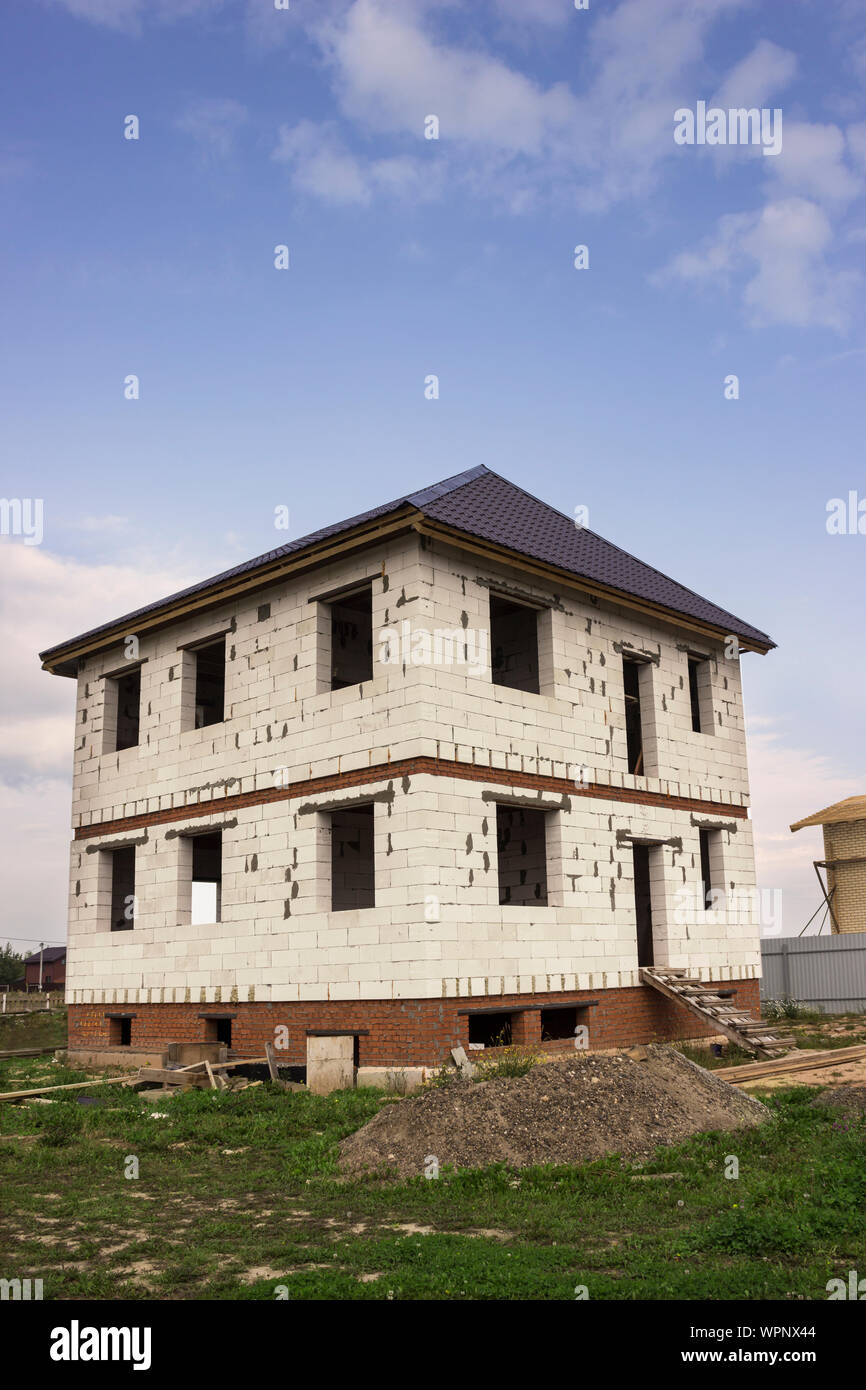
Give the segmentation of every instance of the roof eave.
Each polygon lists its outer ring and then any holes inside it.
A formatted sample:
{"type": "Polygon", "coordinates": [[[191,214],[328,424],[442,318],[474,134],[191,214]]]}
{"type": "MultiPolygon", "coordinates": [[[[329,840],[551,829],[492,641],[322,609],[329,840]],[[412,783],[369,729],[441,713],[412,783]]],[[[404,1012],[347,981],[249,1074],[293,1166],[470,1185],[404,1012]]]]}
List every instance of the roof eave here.
{"type": "MultiPolygon", "coordinates": [[[[131,614],[39,653],[43,669],[53,674],[75,678],[81,660],[113,646],[134,630],[137,635],[164,627],[186,616],[212,608],[234,597],[260,589],[329,561],[337,555],[374,544],[380,539],[413,528],[421,534],[440,539],[512,565],[578,591],[591,593],[712,637],[729,636],[731,628],[718,627],[676,610],[539,560],[495,542],[485,540],[459,528],[430,518],[419,508],[408,503],[334,537],[318,541],[292,554],[278,558],[223,582],[217,581],[191,594],[167,600],[130,621],[131,614]]],[[[737,633],[742,648],[764,654],[776,646],[770,638],[766,643],[737,633]]]]}
{"type": "Polygon", "coordinates": [[[424,515],[413,523],[416,530],[432,537],[443,538],[454,544],[495,559],[501,559],[544,578],[553,578],[558,583],[582,592],[587,592],[667,621],[714,638],[737,635],[741,649],[766,654],[777,646],[769,637],[766,643],[739,634],[729,627],[721,627],[708,623],[677,610],[591,579],[580,576],[552,564],[526,556],[523,552],[513,551],[497,542],[490,542],[442,522],[432,521],[424,515]]]}
{"type": "Polygon", "coordinates": [[[234,579],[208,586],[193,594],[170,600],[148,611],[131,624],[128,614],[92,632],[47,649],[39,654],[42,669],[58,675],[76,677],[81,659],[109,648],[133,631],[138,635],[164,627],[190,614],[207,610],[235,597],[267,586],[329,561],[339,554],[371,545],[383,538],[410,529],[419,512],[414,506],[405,506],[335,537],[328,537],[292,554],[267,563],[234,579]]]}

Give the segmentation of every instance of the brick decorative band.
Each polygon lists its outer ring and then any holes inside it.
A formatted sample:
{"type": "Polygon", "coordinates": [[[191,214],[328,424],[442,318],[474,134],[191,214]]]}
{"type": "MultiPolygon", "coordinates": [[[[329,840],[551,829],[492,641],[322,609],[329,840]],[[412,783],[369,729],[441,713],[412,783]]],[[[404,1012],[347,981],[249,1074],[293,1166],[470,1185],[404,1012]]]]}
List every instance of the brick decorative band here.
{"type": "MultiPolygon", "coordinates": [[[[290,1065],[305,1065],[307,1036],[354,1033],[358,1040],[358,1061],[361,1066],[433,1065],[446,1059],[454,1046],[468,1048],[470,1019],[480,1001],[466,996],[444,999],[345,1001],[238,1002],[232,1024],[231,1047],[242,1056],[262,1057],[266,1042],[275,1043],[278,1028],[288,1030],[288,1047],[277,1056],[290,1065]]],[[[580,992],[508,995],[496,999],[497,1012],[511,1015],[512,1041],[522,1045],[540,1045],[544,1010],[571,1007],[587,1010],[577,1018],[589,1028],[589,1049],[611,1048],[635,1043],[712,1036],[715,1031],[680,1005],[645,985],[580,992]]],[[[130,1044],[132,1051],[162,1048],[170,1042],[200,1042],[208,1039],[207,1025],[197,1004],[138,1004],[132,1027],[130,1044]]],[[[69,1048],[107,1049],[114,1040],[104,1004],[69,1004],[69,1048]]],[[[736,991],[738,1005],[759,1017],[759,980],[726,981],[726,988],[736,991]]],[[[573,1037],[543,1044],[552,1051],[574,1051],[573,1037]]]]}
{"type": "Polygon", "coordinates": [[[78,840],[241,809],[369,783],[420,774],[565,794],[578,798],[598,799],[706,814],[713,813],[743,819],[748,817],[747,808],[714,800],[697,799],[594,783],[579,787],[567,778],[477,765],[430,757],[416,757],[306,780],[283,786],[230,795],[211,800],[118,818],[76,828],[74,838],[78,840]]]}

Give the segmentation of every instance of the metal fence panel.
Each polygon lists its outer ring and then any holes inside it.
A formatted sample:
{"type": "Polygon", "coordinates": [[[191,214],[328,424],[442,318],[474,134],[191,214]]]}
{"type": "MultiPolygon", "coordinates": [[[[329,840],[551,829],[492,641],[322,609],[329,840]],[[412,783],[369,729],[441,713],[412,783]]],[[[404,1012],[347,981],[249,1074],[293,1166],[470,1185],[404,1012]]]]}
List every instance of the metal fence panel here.
{"type": "Polygon", "coordinates": [[[818,1010],[829,1013],[866,1011],[866,933],[848,933],[831,936],[812,936],[764,939],[761,944],[762,962],[761,998],[765,1000],[791,997],[818,1010]]]}

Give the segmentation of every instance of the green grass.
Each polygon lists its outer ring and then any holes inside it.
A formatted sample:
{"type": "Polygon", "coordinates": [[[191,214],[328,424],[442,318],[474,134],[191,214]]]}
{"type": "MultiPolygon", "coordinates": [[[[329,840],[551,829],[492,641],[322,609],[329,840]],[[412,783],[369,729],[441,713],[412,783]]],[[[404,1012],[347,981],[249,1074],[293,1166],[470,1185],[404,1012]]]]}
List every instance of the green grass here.
{"type": "Polygon", "coordinates": [[[0,1015],[0,1052],[51,1046],[58,1048],[65,1047],[67,1040],[67,1009],[62,1007],[48,1011],[43,1009],[27,1013],[0,1015]]]}
{"type": "MultiPolygon", "coordinates": [[[[190,1092],[157,1104],[170,1118],[156,1120],[135,1093],[110,1086],[92,1090],[97,1105],[79,1105],[76,1092],[61,1094],[52,1106],[0,1104],[3,1276],[42,1277],[47,1298],[272,1299],[279,1284],[295,1299],[572,1299],[579,1284],[595,1299],[824,1299],[827,1279],[862,1265],[866,1222],[865,1125],[807,1105],[816,1092],[804,1087],[770,1095],[773,1119],[762,1127],[733,1134],[706,1134],[659,1153],[641,1170],[614,1157],[578,1167],[542,1167],[514,1172],[500,1166],[402,1182],[338,1177],[337,1142],[388,1103],[383,1093],[363,1088],[322,1098],[265,1086],[234,1094],[190,1092]],[[633,1181],[636,1172],[681,1173],[675,1180],[633,1181]],[[723,1177],[728,1154],[739,1158],[739,1180],[723,1177]],[[123,1177],[129,1155],[138,1159],[139,1178],[123,1177]]],[[[35,1059],[0,1065],[2,1090],[50,1069],[55,1085],[79,1075],[35,1059]]]]}
{"type": "MultiPolygon", "coordinates": [[[[795,1015],[789,1017],[781,1013],[776,1014],[779,1028],[795,1039],[794,1045],[797,1049],[822,1051],[849,1047],[866,1043],[866,1015],[859,1013],[828,1015],[797,1005],[795,1015]]],[[[710,1070],[751,1063],[764,1059],[732,1043],[724,1043],[721,1057],[712,1055],[708,1044],[694,1042],[673,1044],[689,1059],[710,1070]]],[[[768,1000],[762,1011],[765,1020],[772,1021],[774,1011],[768,1008],[768,1000]]]]}
{"type": "Polygon", "coordinates": [[[796,1036],[796,1047],[802,1049],[829,1050],[849,1047],[866,1043],[866,1030],[861,1029],[857,1032],[844,1035],[830,1035],[825,1032],[817,1032],[811,1033],[797,1031],[796,1036]]]}
{"type": "Polygon", "coordinates": [[[708,1070],[718,1069],[748,1063],[753,1063],[757,1060],[756,1056],[745,1049],[731,1043],[726,1043],[723,1048],[722,1055],[717,1056],[712,1053],[708,1045],[679,1043],[673,1045],[687,1058],[708,1070]]]}

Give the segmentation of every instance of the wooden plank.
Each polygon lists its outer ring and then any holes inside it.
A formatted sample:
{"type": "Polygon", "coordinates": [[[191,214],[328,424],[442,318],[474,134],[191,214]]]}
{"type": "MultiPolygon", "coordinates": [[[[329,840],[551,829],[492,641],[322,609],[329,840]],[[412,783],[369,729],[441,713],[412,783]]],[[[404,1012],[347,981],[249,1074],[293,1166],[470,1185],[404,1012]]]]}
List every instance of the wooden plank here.
{"type": "Polygon", "coordinates": [[[238,1059],[231,1062],[219,1062],[210,1064],[214,1072],[227,1071],[239,1067],[250,1065],[263,1065],[267,1063],[267,1056],[262,1057],[238,1059]]]}
{"type": "Polygon", "coordinates": [[[138,1080],[160,1083],[164,1085],[189,1085],[202,1087],[210,1084],[207,1074],[202,1072],[194,1072],[178,1069],[152,1068],[140,1068],[138,1080]]]}
{"type": "Polygon", "coordinates": [[[758,1079],[769,1075],[819,1069],[861,1059],[866,1056],[866,1045],[858,1045],[848,1048],[836,1049],[816,1054],[810,1057],[795,1056],[738,1066],[715,1069],[714,1074],[734,1084],[751,1079],[758,1079]]]}
{"type": "Polygon", "coordinates": [[[27,1058],[44,1055],[57,1051],[59,1046],[57,1043],[48,1047],[5,1051],[0,1052],[0,1060],[13,1060],[19,1058],[27,1058]]]}
{"type": "Polygon", "coordinates": [[[217,1081],[209,1060],[205,1060],[205,1066],[207,1075],[209,1079],[211,1089],[215,1090],[218,1089],[217,1085],[217,1081]]]}
{"type": "Polygon", "coordinates": [[[55,1092],[88,1089],[92,1087],[110,1084],[127,1084],[131,1078],[126,1074],[121,1076],[76,1083],[28,1089],[4,1093],[0,1093],[0,1101],[9,1101],[38,1096],[55,1092]]]}
{"type": "Polygon", "coordinates": [[[275,1060],[273,1045],[268,1041],[265,1045],[266,1058],[271,1081],[278,1081],[280,1080],[275,1060]]]}

